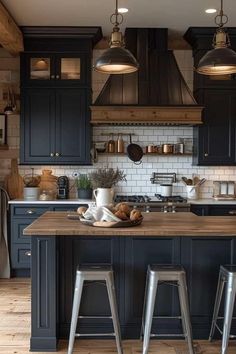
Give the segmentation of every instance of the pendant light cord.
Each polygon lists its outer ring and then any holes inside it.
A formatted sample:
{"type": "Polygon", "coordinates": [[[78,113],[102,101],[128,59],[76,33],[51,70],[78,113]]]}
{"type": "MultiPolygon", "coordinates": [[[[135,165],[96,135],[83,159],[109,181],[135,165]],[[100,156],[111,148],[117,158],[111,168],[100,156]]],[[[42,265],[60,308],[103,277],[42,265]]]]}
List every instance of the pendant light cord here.
{"type": "Polygon", "coordinates": [[[123,20],[123,16],[122,14],[118,12],[118,0],[116,0],[116,5],[115,12],[110,16],[110,20],[111,24],[113,24],[115,28],[119,28],[119,25],[122,24],[123,20]]]}
{"type": "Polygon", "coordinates": [[[224,15],[223,8],[223,0],[221,0],[221,5],[219,14],[215,17],[215,24],[220,28],[222,28],[228,21],[228,17],[225,13],[224,15]]]}

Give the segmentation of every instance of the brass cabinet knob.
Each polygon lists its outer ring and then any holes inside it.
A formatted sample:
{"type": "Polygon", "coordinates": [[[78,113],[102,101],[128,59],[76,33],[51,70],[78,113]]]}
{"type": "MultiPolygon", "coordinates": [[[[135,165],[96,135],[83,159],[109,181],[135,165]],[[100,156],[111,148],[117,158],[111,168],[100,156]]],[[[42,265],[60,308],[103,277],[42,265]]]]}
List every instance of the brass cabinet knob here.
{"type": "Polygon", "coordinates": [[[52,151],[50,154],[51,157],[54,157],[55,155],[52,151]]]}
{"type": "Polygon", "coordinates": [[[207,157],[208,157],[208,153],[205,153],[204,156],[207,157]]]}
{"type": "Polygon", "coordinates": [[[61,156],[60,155],[60,153],[56,152],[55,155],[57,157],[61,156]]]}
{"type": "Polygon", "coordinates": [[[51,75],[51,79],[55,79],[55,75],[51,75]]]}

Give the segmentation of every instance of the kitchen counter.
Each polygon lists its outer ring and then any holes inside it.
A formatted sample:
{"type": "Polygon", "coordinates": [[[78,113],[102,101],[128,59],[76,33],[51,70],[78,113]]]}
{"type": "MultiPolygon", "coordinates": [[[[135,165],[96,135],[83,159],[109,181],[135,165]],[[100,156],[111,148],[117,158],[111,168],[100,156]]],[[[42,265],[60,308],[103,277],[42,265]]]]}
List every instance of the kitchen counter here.
{"type": "Polygon", "coordinates": [[[64,199],[48,200],[44,201],[40,200],[31,200],[17,199],[13,199],[15,200],[11,200],[7,203],[12,204],[33,204],[37,205],[56,204],[62,205],[60,204],[88,204],[88,205],[95,202],[95,200],[87,199],[64,199]]]}
{"type": "MultiPolygon", "coordinates": [[[[10,199],[9,204],[33,204],[37,205],[50,204],[90,204],[95,202],[95,200],[87,199],[70,199],[58,200],[44,201],[36,200],[32,201],[21,199],[14,199],[16,200],[11,200],[10,199]]],[[[204,199],[193,200],[189,199],[188,198],[187,203],[191,205],[236,205],[236,199],[234,200],[223,200],[219,201],[215,200],[212,198],[206,198],[204,199]]],[[[139,204],[146,205],[150,203],[148,203],[141,203],[139,204]]],[[[156,205],[160,204],[157,201],[156,205]]],[[[134,204],[138,204],[136,203],[131,203],[134,204]]]]}
{"type": "MultiPolygon", "coordinates": [[[[25,237],[31,237],[31,282],[32,286],[31,329],[30,350],[39,352],[56,351],[58,339],[63,338],[68,338],[69,334],[74,287],[75,272],[78,264],[111,264],[114,270],[115,282],[121,329],[122,339],[132,339],[139,338],[141,322],[146,275],[148,264],[182,264],[186,271],[190,302],[191,318],[194,338],[206,339],[209,333],[220,264],[236,264],[236,218],[231,216],[223,217],[200,217],[190,213],[155,213],[145,214],[143,223],[138,227],[108,229],[82,225],[79,221],[67,219],[67,212],[46,212],[24,230],[25,237]]],[[[84,290],[81,305],[81,314],[92,316],[110,316],[110,311],[105,287],[93,281],[84,290]]],[[[159,316],[176,316],[179,312],[179,305],[176,290],[163,283],[158,292],[159,316]]],[[[79,333],[108,333],[113,331],[112,322],[108,319],[81,318],[79,322],[79,333]]],[[[180,321],[169,319],[154,319],[153,324],[153,333],[183,333],[180,321]]],[[[236,331],[236,325],[232,324],[232,332],[236,331]]]]}
{"type": "Polygon", "coordinates": [[[188,203],[192,205],[213,205],[211,206],[218,205],[236,205],[236,199],[234,200],[216,200],[212,198],[207,198],[203,199],[199,199],[195,200],[188,199],[188,203]]]}
{"type": "Polygon", "coordinates": [[[98,236],[102,235],[105,236],[129,236],[133,235],[138,236],[191,236],[229,236],[236,235],[236,217],[225,217],[201,216],[201,217],[191,213],[157,213],[155,212],[144,214],[144,219],[141,225],[135,227],[121,228],[105,228],[93,227],[82,224],[79,220],[72,220],[67,218],[67,212],[46,212],[29,226],[24,229],[24,235],[35,236],[43,235],[52,236],[79,236],[83,235],[98,236]]]}

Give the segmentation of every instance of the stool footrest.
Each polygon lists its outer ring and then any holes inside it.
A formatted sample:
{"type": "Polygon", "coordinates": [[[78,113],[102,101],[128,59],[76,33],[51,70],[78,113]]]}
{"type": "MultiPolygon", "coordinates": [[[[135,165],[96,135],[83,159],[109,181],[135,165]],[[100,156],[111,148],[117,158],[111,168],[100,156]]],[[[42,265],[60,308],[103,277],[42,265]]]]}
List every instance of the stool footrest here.
{"type": "Polygon", "coordinates": [[[82,318],[95,319],[112,319],[112,316],[78,316],[78,318],[82,318]]]}
{"type": "Polygon", "coordinates": [[[99,336],[97,337],[102,336],[115,336],[115,333],[93,333],[89,334],[89,333],[84,334],[80,333],[76,333],[75,336],[78,337],[84,337],[82,336],[86,337],[91,336],[89,337],[94,336],[99,336]]]}
{"type": "Polygon", "coordinates": [[[180,319],[181,321],[181,316],[153,316],[153,319],[180,319]]]}
{"type": "Polygon", "coordinates": [[[187,337],[183,334],[150,334],[150,337],[185,337],[183,338],[187,337]]]}
{"type": "MultiPolygon", "coordinates": [[[[223,331],[222,330],[218,325],[216,322],[215,327],[217,328],[221,335],[223,335],[223,331]]],[[[231,334],[230,336],[229,334],[229,338],[232,339],[236,338],[236,335],[231,334]]]]}

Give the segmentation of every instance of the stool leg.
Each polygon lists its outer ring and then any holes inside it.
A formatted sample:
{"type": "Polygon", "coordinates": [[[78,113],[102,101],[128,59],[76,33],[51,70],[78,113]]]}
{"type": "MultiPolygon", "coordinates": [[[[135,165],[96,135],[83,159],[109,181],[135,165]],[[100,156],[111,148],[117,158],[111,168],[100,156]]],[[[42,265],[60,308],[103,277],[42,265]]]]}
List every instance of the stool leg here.
{"type": "Polygon", "coordinates": [[[145,317],[146,308],[147,294],[147,290],[149,279],[149,271],[147,271],[146,279],[145,290],[144,296],[143,307],[142,319],[140,335],[140,340],[143,340],[144,329],[145,317]]]}
{"type": "Polygon", "coordinates": [[[226,287],[226,297],[225,301],[224,320],[223,331],[222,346],[222,350],[221,354],[227,354],[228,349],[228,345],[230,333],[234,306],[236,291],[236,280],[233,276],[229,276],[226,287]]]}
{"type": "Polygon", "coordinates": [[[182,324],[183,322],[183,330],[185,330],[185,333],[189,349],[189,354],[194,354],[193,344],[192,337],[192,333],[190,315],[188,299],[188,294],[187,289],[186,278],[185,273],[184,273],[180,275],[179,282],[179,286],[178,288],[179,292],[181,311],[182,316],[183,314],[182,324]]]}
{"type": "Polygon", "coordinates": [[[145,311],[144,328],[143,353],[142,351],[143,354],[148,354],[149,344],[151,331],[155,302],[157,290],[158,280],[157,276],[153,276],[151,273],[149,276],[149,280],[147,288],[146,297],[145,311]]]}
{"type": "Polygon", "coordinates": [[[209,341],[212,341],[214,334],[218,316],[223,292],[224,288],[224,279],[221,272],[220,270],[218,282],[216,295],[214,308],[212,321],[211,328],[209,336],[209,341]]]}
{"type": "Polygon", "coordinates": [[[123,354],[121,337],[119,320],[117,304],[116,300],[116,296],[115,289],[113,273],[111,271],[106,281],[107,288],[110,305],[113,322],[114,329],[116,342],[118,354],[123,354]]]}
{"type": "Polygon", "coordinates": [[[75,286],[73,303],[72,314],[70,330],[69,342],[68,349],[68,354],[72,354],[73,353],[73,349],[75,337],[76,330],[78,318],[79,311],[83,286],[84,279],[79,275],[77,275],[76,278],[75,286]]]}

